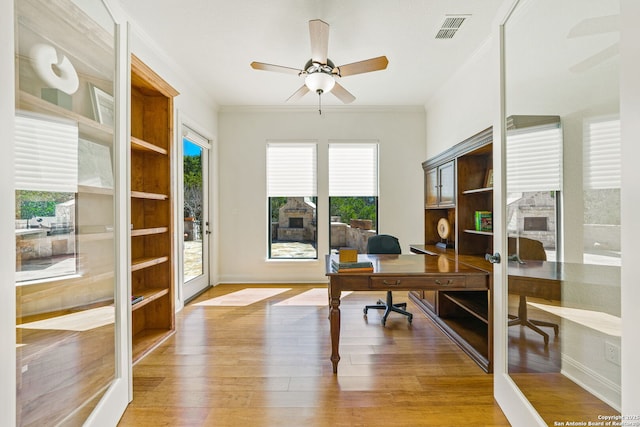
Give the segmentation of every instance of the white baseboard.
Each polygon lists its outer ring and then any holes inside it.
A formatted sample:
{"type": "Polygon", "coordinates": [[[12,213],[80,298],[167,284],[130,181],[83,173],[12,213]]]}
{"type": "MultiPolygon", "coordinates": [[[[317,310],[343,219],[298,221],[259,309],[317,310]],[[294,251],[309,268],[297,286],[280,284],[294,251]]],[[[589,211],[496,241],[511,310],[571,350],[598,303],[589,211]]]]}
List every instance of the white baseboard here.
{"type": "Polygon", "coordinates": [[[561,373],[593,395],[601,400],[619,412],[621,411],[621,386],[603,376],[568,356],[562,354],[562,368],[561,373]]]}

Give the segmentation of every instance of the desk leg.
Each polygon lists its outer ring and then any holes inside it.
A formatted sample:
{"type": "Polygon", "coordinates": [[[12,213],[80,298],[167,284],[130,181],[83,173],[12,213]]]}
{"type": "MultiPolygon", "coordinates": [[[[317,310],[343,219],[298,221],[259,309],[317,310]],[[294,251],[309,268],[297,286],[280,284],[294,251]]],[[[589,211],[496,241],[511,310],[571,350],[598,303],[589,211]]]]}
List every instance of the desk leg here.
{"type": "Polygon", "coordinates": [[[333,373],[337,375],[337,366],[340,359],[339,352],[340,324],[340,298],[341,292],[332,280],[329,285],[330,312],[329,316],[330,322],[331,344],[332,351],[331,356],[331,361],[333,365],[333,373]]]}

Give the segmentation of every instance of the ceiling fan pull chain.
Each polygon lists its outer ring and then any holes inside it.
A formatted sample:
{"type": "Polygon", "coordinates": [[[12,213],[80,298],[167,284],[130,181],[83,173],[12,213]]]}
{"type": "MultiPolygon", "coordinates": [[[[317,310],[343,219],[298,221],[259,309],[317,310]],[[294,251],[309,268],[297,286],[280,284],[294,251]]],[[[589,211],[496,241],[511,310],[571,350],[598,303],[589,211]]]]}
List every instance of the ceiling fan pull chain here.
{"type": "Polygon", "coordinates": [[[319,115],[323,114],[322,113],[321,108],[321,99],[323,91],[320,89],[316,92],[318,92],[319,98],[319,115]]]}

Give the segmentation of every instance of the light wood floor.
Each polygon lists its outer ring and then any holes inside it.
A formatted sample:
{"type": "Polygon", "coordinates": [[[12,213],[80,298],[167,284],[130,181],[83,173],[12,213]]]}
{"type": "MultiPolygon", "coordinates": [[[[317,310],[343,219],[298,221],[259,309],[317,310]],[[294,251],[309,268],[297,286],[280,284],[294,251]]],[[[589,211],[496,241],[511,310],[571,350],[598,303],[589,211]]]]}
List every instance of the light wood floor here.
{"type": "MultiPolygon", "coordinates": [[[[344,297],[342,304],[341,360],[337,377],[331,372],[328,305],[313,306],[275,305],[312,288],[304,285],[277,285],[290,290],[248,306],[198,306],[194,303],[239,290],[243,286],[221,285],[208,291],[177,315],[177,333],[134,367],[134,398],[121,420],[120,426],[392,426],[509,426],[508,422],[493,398],[492,376],[485,373],[410,303],[408,308],[415,314],[412,326],[401,315],[392,314],[383,328],[380,323],[381,312],[370,311],[367,318],[363,316],[362,307],[385,294],[357,292],[344,297]]],[[[398,291],[396,299],[407,302],[406,294],[398,291]]]]}
{"type": "MultiPolygon", "coordinates": [[[[380,312],[370,311],[368,317],[363,316],[363,306],[374,302],[385,294],[359,292],[344,296],[341,304],[342,322],[339,373],[335,377],[329,359],[330,349],[328,313],[325,288],[300,285],[259,286],[259,292],[240,285],[222,285],[208,291],[190,304],[176,318],[178,332],[134,367],[134,399],[121,420],[120,426],[368,426],[509,426],[508,422],[493,399],[492,376],[485,373],[452,342],[399,291],[395,299],[408,302],[408,309],[415,314],[412,326],[401,316],[393,313],[384,328],[380,324],[380,312]]],[[[540,354],[541,338],[527,328],[511,327],[509,331],[510,370],[513,378],[550,426],[558,420],[597,420],[596,414],[618,414],[614,410],[569,380],[558,372],[559,346],[554,337],[547,350],[540,354]]]]}

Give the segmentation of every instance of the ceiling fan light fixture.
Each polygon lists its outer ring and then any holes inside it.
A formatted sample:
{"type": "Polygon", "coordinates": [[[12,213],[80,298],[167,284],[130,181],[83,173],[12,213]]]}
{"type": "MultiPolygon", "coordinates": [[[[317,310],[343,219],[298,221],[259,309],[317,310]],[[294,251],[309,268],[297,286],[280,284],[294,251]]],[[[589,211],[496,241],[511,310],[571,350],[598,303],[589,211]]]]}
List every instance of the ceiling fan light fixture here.
{"type": "Polygon", "coordinates": [[[315,72],[307,75],[305,79],[305,85],[312,91],[316,93],[323,93],[330,92],[333,88],[335,84],[335,80],[333,76],[327,73],[321,72],[315,72]]]}

